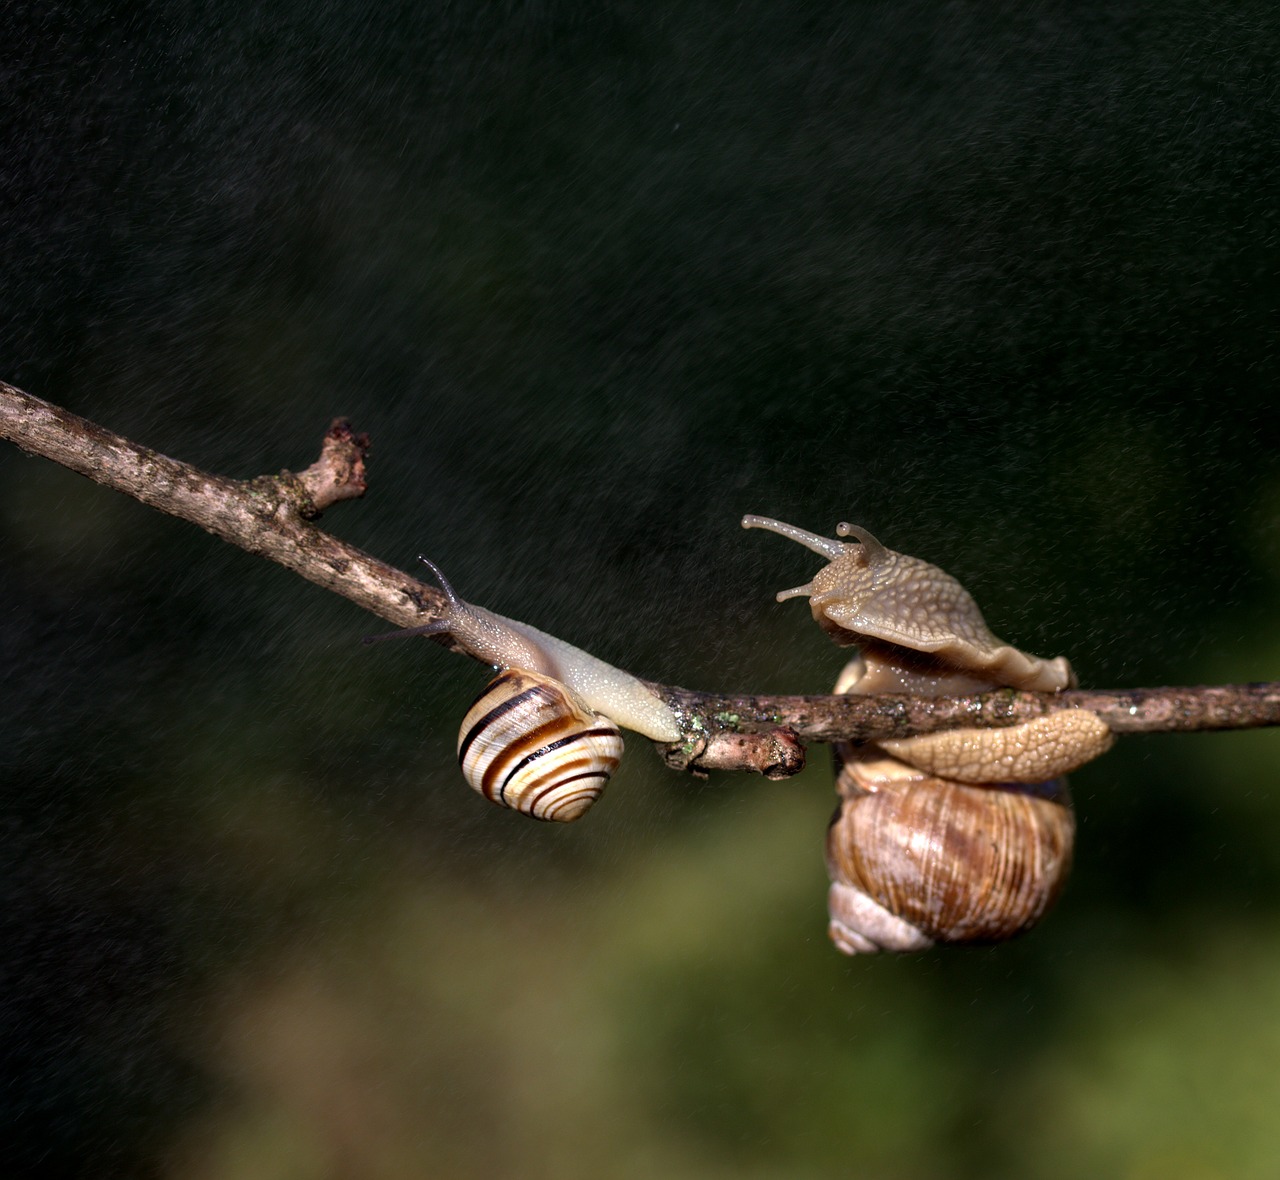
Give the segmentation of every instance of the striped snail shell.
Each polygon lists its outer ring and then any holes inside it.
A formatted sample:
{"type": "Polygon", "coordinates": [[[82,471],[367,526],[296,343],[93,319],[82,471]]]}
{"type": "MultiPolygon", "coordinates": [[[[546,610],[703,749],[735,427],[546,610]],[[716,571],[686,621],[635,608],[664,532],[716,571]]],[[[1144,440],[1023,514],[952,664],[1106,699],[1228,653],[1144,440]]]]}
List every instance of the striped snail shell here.
{"type": "Polygon", "coordinates": [[[577,819],[594,803],[618,765],[624,748],[621,733],[613,721],[590,710],[562,683],[544,674],[520,669],[506,669],[489,682],[464,717],[459,734],[458,756],[464,777],[472,788],[493,802],[542,820],[569,822],[577,819]]]}

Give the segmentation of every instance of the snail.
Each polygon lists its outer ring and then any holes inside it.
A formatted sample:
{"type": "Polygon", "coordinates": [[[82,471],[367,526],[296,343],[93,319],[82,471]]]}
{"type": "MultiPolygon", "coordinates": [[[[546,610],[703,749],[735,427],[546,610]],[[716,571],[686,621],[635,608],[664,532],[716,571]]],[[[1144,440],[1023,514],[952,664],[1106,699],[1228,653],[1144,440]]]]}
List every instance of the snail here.
{"type": "MultiPolygon", "coordinates": [[[[838,949],[848,954],[921,950],[937,943],[991,942],[1011,937],[1033,926],[1058,898],[1069,872],[1075,823],[1064,775],[1108,749],[1114,738],[1104,722],[1088,710],[1070,709],[1002,729],[963,729],[865,744],[836,743],[838,806],[827,837],[829,934],[838,949]]],[[[927,562],[888,549],[866,530],[842,522],[834,540],[764,517],[745,516],[742,527],[766,529],[799,542],[829,560],[808,584],[778,593],[778,601],[807,596],[814,619],[840,645],[860,648],[839,676],[835,692],[949,695],[1006,686],[1033,691],[1059,691],[1075,684],[1069,662],[1063,657],[1047,660],[1020,651],[993,636],[973,599],[954,578],[927,562]]]]}
{"type": "Polygon", "coordinates": [[[458,759],[468,785],[493,802],[541,819],[568,822],[579,818],[599,796],[619,762],[623,748],[620,725],[658,741],[675,741],[681,734],[674,712],[641,680],[553,636],[463,601],[433,562],[420,558],[437,578],[447,601],[442,616],[428,624],[376,637],[441,634],[466,653],[500,669],[464,716],[458,739],[458,759]]]}

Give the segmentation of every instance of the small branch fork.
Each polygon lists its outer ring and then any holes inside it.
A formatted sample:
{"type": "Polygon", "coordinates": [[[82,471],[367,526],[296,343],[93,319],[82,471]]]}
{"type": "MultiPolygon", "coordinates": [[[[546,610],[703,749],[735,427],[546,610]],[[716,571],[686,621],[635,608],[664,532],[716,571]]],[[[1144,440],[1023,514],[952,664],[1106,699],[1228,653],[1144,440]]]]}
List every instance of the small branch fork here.
{"type": "MultiPolygon", "coordinates": [[[[166,513],[188,521],[234,545],[275,562],[397,626],[418,627],[440,616],[445,603],[441,591],[323,532],[312,522],[334,503],[362,496],[366,489],[365,462],[370,440],[337,418],[326,432],[318,460],[304,470],[238,481],[211,474],[142,446],[0,381],[0,437],[166,513]]],[[[659,748],[668,765],[701,774],[714,769],[750,770],[775,778],[789,777],[804,766],[804,741],[860,741],[909,736],[953,728],[991,728],[1017,724],[1065,707],[1093,710],[1116,734],[1250,728],[1280,724],[1280,681],[1259,684],[1036,693],[1004,689],[956,697],[930,698],[900,694],[787,696],[709,693],[650,683],[683,720],[684,739],[659,748]]],[[[445,635],[435,641],[452,646],[445,635]]]]}

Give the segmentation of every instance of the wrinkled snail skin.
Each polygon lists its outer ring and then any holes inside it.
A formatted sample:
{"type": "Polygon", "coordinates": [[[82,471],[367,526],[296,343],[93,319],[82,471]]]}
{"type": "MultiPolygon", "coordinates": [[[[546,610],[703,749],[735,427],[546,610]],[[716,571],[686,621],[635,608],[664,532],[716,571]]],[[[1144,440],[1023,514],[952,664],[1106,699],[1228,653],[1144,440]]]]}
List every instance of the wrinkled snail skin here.
{"type": "Polygon", "coordinates": [[[557,679],[519,668],[500,672],[484,689],[463,718],[458,741],[458,759],[468,785],[492,802],[543,820],[570,822],[577,819],[597,800],[618,765],[623,751],[623,739],[618,727],[607,718],[593,712],[557,679]]]}
{"type": "MultiPolygon", "coordinates": [[[[827,839],[829,933],[837,948],[849,954],[922,950],[936,943],[992,942],[1011,937],[1033,926],[1059,896],[1069,871],[1075,825],[1064,774],[1108,749],[1114,739],[1102,720],[1085,710],[1062,710],[1026,724],[1001,729],[957,730],[876,744],[836,743],[838,805],[827,839]]],[[[1068,660],[1031,657],[992,635],[971,596],[953,578],[928,563],[888,550],[865,530],[841,523],[837,535],[857,537],[856,544],[827,538],[763,517],[745,517],[742,525],[780,533],[827,557],[829,563],[808,584],[778,595],[779,600],[808,595],[814,617],[837,643],[861,648],[840,675],[835,692],[904,693],[941,696],[1007,686],[1036,691],[1057,691],[1075,684],[1068,660]]]]}

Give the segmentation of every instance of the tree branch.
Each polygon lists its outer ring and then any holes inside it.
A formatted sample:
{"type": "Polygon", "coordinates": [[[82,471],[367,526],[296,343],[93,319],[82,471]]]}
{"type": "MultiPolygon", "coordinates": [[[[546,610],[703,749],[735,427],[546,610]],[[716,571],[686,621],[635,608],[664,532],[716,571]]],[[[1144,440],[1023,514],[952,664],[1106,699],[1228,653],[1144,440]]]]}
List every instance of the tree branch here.
{"type": "Polygon", "coordinates": [[[396,625],[411,626],[429,620],[443,605],[443,595],[436,589],[336,539],[309,523],[335,502],[364,494],[364,457],[369,441],[340,419],[330,425],[318,461],[299,475],[286,471],[241,482],[210,474],[142,446],[0,381],[0,435],[29,453],[40,455],[170,515],[186,520],[234,545],[276,562],[396,625]]]}
{"type": "MultiPolygon", "coordinates": [[[[188,521],[234,545],[276,562],[399,627],[420,626],[438,618],[445,604],[440,591],[323,532],[311,522],[334,503],[364,495],[367,439],[338,418],[325,435],[319,460],[304,471],[238,481],[207,473],[135,443],[0,381],[0,436],[163,512],[188,521]]],[[[650,683],[681,718],[684,740],[659,747],[669,765],[685,770],[746,769],[781,778],[803,766],[803,741],[868,740],[905,737],[954,728],[995,728],[1020,723],[1066,707],[1094,711],[1116,734],[1246,728],[1280,724],[1280,681],[1261,684],[1038,693],[1002,689],[965,696],[933,698],[907,695],[779,696],[707,693],[650,683]]],[[[446,636],[434,639],[452,648],[446,636]]]]}

